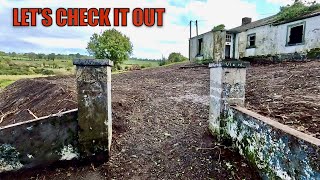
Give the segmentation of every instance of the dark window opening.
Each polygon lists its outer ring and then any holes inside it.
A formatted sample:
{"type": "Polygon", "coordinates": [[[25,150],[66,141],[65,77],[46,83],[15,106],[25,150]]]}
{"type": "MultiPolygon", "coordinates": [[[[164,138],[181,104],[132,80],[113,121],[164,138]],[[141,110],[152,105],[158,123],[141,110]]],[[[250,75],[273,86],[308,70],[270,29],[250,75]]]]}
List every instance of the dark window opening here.
{"type": "Polygon", "coordinates": [[[231,55],[231,46],[230,45],[226,45],[225,48],[225,59],[230,59],[231,58],[230,53],[231,55]]]}
{"type": "Polygon", "coordinates": [[[290,28],[290,32],[288,45],[293,45],[301,43],[303,43],[303,32],[304,28],[303,25],[299,25],[301,26],[297,26],[290,28]]]}
{"type": "Polygon", "coordinates": [[[248,47],[250,48],[251,47],[255,47],[256,35],[254,34],[252,35],[248,35],[248,47]]]}
{"type": "Polygon", "coordinates": [[[203,53],[203,49],[202,51],[203,45],[203,39],[201,38],[202,39],[198,39],[198,51],[197,55],[202,55],[203,53]]]}

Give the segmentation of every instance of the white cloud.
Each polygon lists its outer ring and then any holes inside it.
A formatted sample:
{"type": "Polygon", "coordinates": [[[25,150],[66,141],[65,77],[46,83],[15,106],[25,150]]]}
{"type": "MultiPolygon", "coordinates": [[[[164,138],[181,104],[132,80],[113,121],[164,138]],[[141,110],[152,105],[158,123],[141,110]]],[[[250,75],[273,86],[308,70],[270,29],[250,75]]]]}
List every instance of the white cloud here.
{"type": "MultiPolygon", "coordinates": [[[[136,0],[132,1],[124,0],[105,1],[93,0],[89,1],[85,0],[72,1],[58,0],[43,0],[36,3],[32,0],[17,1],[3,0],[0,3],[0,15],[7,18],[2,23],[0,19],[1,26],[0,31],[0,39],[1,39],[19,34],[21,40],[45,47],[50,51],[50,49],[65,48],[78,48],[85,49],[88,41],[92,33],[108,29],[107,27],[66,27],[62,28],[54,26],[48,28],[42,27],[12,28],[12,8],[33,7],[48,7],[54,9],[60,7],[68,8],[87,7],[103,8],[124,7],[132,9],[138,7],[146,8],[149,7],[162,7],[166,8],[166,12],[164,16],[164,26],[151,28],[143,27],[138,28],[131,25],[131,21],[128,21],[128,27],[117,27],[117,29],[129,36],[133,43],[134,47],[134,56],[150,58],[161,58],[162,55],[168,56],[169,53],[173,51],[181,52],[186,56],[188,55],[189,21],[199,19],[199,34],[211,30],[214,25],[225,24],[227,28],[231,28],[240,25],[242,17],[248,16],[254,19],[258,17],[255,4],[240,0],[228,0],[218,1],[214,0],[202,1],[186,1],[184,6],[172,6],[168,1],[158,0],[149,1],[141,0],[136,0]]],[[[195,26],[193,26],[193,35],[195,35],[195,26]]],[[[175,3],[183,3],[183,0],[175,3]]]]}

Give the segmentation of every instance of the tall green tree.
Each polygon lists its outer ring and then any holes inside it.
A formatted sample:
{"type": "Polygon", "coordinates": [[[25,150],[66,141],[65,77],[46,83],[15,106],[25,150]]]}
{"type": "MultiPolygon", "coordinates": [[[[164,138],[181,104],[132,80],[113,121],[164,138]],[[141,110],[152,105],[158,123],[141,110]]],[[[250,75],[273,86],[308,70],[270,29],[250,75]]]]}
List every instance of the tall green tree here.
{"type": "Polygon", "coordinates": [[[127,60],[132,53],[133,46],[129,38],[125,35],[115,29],[109,29],[111,30],[107,30],[100,34],[94,33],[90,39],[89,43],[88,41],[87,49],[90,55],[91,55],[98,59],[109,59],[113,61],[116,67],[117,66],[121,64],[126,60],[127,60]]]}

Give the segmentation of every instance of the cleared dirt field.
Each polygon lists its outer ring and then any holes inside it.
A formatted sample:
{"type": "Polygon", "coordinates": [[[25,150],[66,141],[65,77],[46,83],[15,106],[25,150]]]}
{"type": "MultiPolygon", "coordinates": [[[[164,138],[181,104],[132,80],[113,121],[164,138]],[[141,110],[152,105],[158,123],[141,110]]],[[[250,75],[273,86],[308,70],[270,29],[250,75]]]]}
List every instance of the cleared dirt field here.
{"type": "MultiPolygon", "coordinates": [[[[179,68],[185,65],[175,65],[175,66],[137,71],[112,76],[112,99],[114,135],[110,161],[98,167],[89,166],[48,169],[42,169],[5,176],[2,178],[12,178],[65,179],[210,179],[259,179],[257,172],[242,158],[236,153],[218,143],[215,138],[211,136],[207,129],[209,94],[209,69],[203,67],[183,69],[179,68]]],[[[246,107],[282,122],[297,129],[319,137],[320,116],[319,112],[320,84],[320,61],[300,63],[287,63],[250,67],[247,74],[246,107]]],[[[34,80],[21,80],[8,87],[0,96],[0,109],[3,121],[0,125],[5,125],[26,120],[32,119],[31,111],[38,117],[70,109],[76,108],[76,90],[74,76],[60,77],[41,78],[34,80]]]]}
{"type": "MultiPolygon", "coordinates": [[[[215,138],[211,136],[207,128],[209,83],[208,68],[180,69],[176,66],[138,71],[114,75],[112,79],[113,101],[113,124],[114,134],[110,161],[101,166],[95,167],[89,165],[81,167],[73,166],[69,168],[47,169],[42,169],[7,175],[0,179],[36,178],[41,179],[207,179],[211,178],[218,179],[259,179],[257,172],[237,153],[218,143],[215,138]]],[[[38,116],[42,116],[44,112],[51,113],[76,107],[76,101],[74,81],[73,77],[40,78],[33,82],[27,80],[18,82],[8,88],[1,97],[0,110],[4,112],[19,109],[22,113],[7,115],[2,124],[6,124],[25,120],[24,115],[33,118],[26,109],[28,109],[38,116]],[[17,93],[23,93],[18,97],[10,97],[17,93]],[[44,104],[43,99],[48,99],[44,104]]]]}
{"type": "Polygon", "coordinates": [[[277,120],[300,131],[304,132],[320,139],[320,61],[312,61],[310,62],[292,62],[260,66],[253,66],[248,69],[247,76],[246,101],[246,107],[254,111],[277,120]]]}

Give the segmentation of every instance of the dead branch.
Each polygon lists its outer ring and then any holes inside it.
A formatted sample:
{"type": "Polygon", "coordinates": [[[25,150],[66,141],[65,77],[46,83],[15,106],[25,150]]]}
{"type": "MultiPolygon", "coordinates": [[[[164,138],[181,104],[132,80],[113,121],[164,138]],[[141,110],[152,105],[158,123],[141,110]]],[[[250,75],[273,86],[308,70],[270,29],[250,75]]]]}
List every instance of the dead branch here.
{"type": "Polygon", "coordinates": [[[5,117],[16,112],[18,110],[16,109],[17,110],[6,112],[5,114],[1,113],[3,114],[0,119],[0,125],[2,123],[5,117]]]}
{"type": "Polygon", "coordinates": [[[35,119],[39,119],[38,118],[31,110],[27,109],[28,113],[34,117],[35,119]]]}

